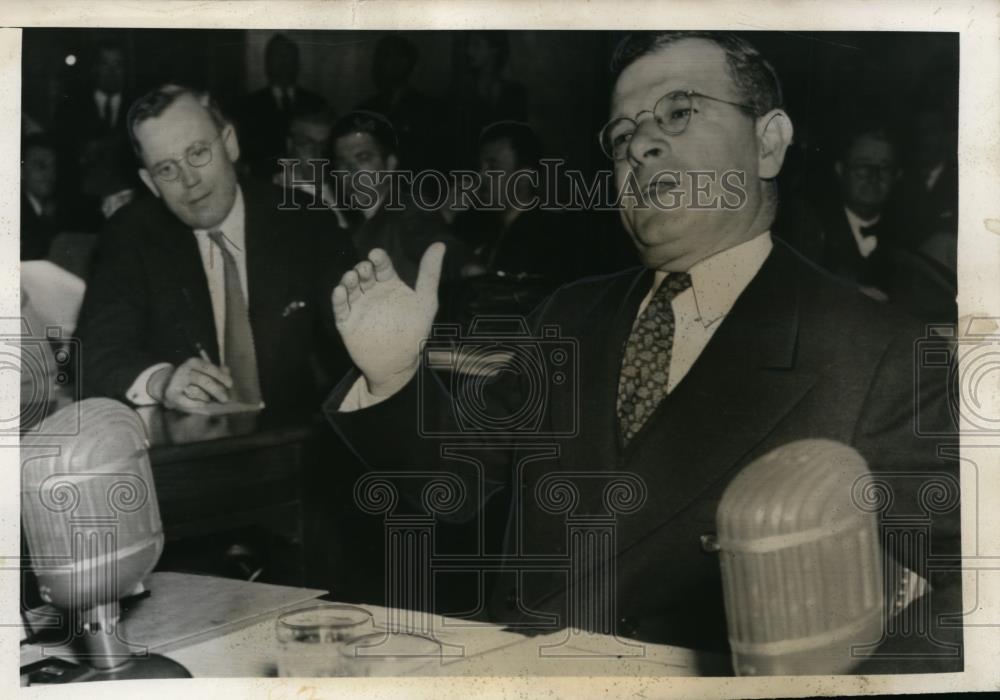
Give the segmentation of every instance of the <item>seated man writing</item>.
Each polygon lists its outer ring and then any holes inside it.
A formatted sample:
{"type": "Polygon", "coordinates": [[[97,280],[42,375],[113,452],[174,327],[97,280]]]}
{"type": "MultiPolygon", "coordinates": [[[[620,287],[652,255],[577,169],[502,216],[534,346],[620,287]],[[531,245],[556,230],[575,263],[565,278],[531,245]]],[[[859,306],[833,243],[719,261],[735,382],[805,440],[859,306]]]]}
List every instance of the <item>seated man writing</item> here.
{"type": "Polygon", "coordinates": [[[236,131],[208,94],[169,84],[140,97],[129,109],[127,126],[140,165],[139,174],[152,195],[126,205],[107,223],[77,328],[82,348],[83,393],[123,399],[135,405],[159,404],[182,411],[197,410],[208,402],[237,401],[292,413],[312,411],[320,389],[311,358],[323,357],[333,371],[343,367],[327,299],[334,282],[354,259],[349,242],[326,212],[278,210],[283,197],[279,187],[237,180],[235,165],[241,152],[236,131]]]}

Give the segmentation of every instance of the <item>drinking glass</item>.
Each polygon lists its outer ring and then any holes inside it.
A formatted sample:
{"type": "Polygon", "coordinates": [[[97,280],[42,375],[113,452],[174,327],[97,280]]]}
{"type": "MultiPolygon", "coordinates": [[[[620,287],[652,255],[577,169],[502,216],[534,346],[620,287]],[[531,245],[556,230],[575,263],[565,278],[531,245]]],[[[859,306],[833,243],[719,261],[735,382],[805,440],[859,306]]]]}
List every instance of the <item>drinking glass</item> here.
{"type": "Polygon", "coordinates": [[[351,639],[340,646],[340,652],[347,675],[359,677],[377,676],[428,675],[434,673],[442,658],[442,648],[439,642],[427,636],[411,633],[394,633],[384,632],[369,634],[351,639]]]}
{"type": "Polygon", "coordinates": [[[374,627],[371,613],[360,607],[341,604],[329,604],[296,609],[281,614],[276,621],[276,632],[278,643],[278,676],[283,677],[333,677],[347,675],[343,656],[339,653],[341,645],[347,640],[368,634],[374,627]]]}

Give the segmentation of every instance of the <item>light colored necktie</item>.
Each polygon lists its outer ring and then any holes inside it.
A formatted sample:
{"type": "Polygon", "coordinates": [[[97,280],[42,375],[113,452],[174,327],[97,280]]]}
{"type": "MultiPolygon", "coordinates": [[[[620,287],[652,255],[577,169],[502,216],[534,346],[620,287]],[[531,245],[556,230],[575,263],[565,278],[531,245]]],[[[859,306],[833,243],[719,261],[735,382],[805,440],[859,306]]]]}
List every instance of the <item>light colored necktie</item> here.
{"type": "Polygon", "coordinates": [[[225,295],[224,364],[229,368],[234,384],[231,393],[233,400],[255,404],[261,402],[261,394],[252,329],[250,324],[247,304],[243,294],[238,267],[235,258],[224,243],[224,234],[217,230],[207,234],[220,251],[224,262],[225,295]]]}
{"type": "Polygon", "coordinates": [[[655,292],[644,310],[636,319],[626,345],[619,381],[617,407],[620,433],[624,444],[628,444],[643,426],[667,392],[675,322],[671,301],[679,294],[691,286],[691,279],[689,273],[669,273],[655,292]]]}

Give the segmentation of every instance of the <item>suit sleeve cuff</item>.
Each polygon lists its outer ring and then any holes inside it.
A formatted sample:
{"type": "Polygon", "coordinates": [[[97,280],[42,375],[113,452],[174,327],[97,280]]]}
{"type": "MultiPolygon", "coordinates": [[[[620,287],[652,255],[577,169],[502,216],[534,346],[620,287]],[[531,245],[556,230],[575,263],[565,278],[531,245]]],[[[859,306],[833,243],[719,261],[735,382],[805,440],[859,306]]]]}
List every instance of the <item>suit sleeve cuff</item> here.
{"type": "Polygon", "coordinates": [[[369,391],[364,376],[359,376],[348,391],[338,408],[338,412],[352,412],[371,407],[383,401],[390,396],[376,396],[369,391]]]}
{"type": "Polygon", "coordinates": [[[137,406],[146,406],[158,403],[148,392],[148,383],[150,378],[158,371],[166,367],[171,367],[171,364],[166,362],[160,362],[149,367],[141,373],[130,386],[126,392],[126,398],[133,404],[137,406]]]}

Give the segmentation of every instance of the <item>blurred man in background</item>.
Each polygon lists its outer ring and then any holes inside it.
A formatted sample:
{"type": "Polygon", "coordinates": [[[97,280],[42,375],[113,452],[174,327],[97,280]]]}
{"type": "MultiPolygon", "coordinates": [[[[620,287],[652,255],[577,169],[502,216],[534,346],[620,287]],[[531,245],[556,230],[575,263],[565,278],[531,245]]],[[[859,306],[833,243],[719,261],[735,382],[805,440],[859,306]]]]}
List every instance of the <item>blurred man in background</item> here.
{"type": "Polygon", "coordinates": [[[60,228],[59,212],[56,200],[57,158],[55,145],[46,137],[38,134],[24,138],[22,144],[21,177],[21,205],[20,260],[40,259],[47,256],[52,240],[60,228]]]}
{"type": "Polygon", "coordinates": [[[138,184],[132,164],[124,117],[131,100],[126,89],[129,76],[125,48],[116,41],[99,42],[93,49],[86,81],[71,87],[59,96],[53,124],[53,137],[58,142],[65,171],[66,196],[74,201],[74,208],[82,214],[76,218],[75,229],[93,231],[120,206],[128,201],[138,184]]]}
{"type": "Polygon", "coordinates": [[[449,244],[444,276],[445,280],[454,280],[471,273],[474,262],[463,245],[453,236],[440,213],[426,210],[416,202],[402,177],[393,180],[392,173],[399,173],[401,168],[396,135],[392,124],[381,114],[356,110],[338,120],[332,129],[334,165],[338,178],[339,206],[348,218],[355,250],[359,258],[364,258],[374,247],[387,250],[401,278],[412,287],[415,283],[420,259],[430,244],[439,241],[449,244]]]}
{"type": "Polygon", "coordinates": [[[237,119],[245,164],[254,175],[270,178],[279,168],[277,160],[284,152],[292,116],[296,111],[317,113],[326,107],[326,99],[298,85],[300,58],[298,45],[284,34],[276,34],[268,41],[265,51],[265,70],[267,86],[246,96],[237,108],[237,119]]]}
{"type": "Polygon", "coordinates": [[[895,146],[886,127],[869,125],[859,128],[847,135],[834,166],[838,190],[816,205],[818,224],[813,232],[818,238],[819,263],[838,276],[857,285],[873,298],[886,301],[893,290],[891,251],[899,242],[902,231],[887,205],[898,183],[900,175],[895,146]]]}

